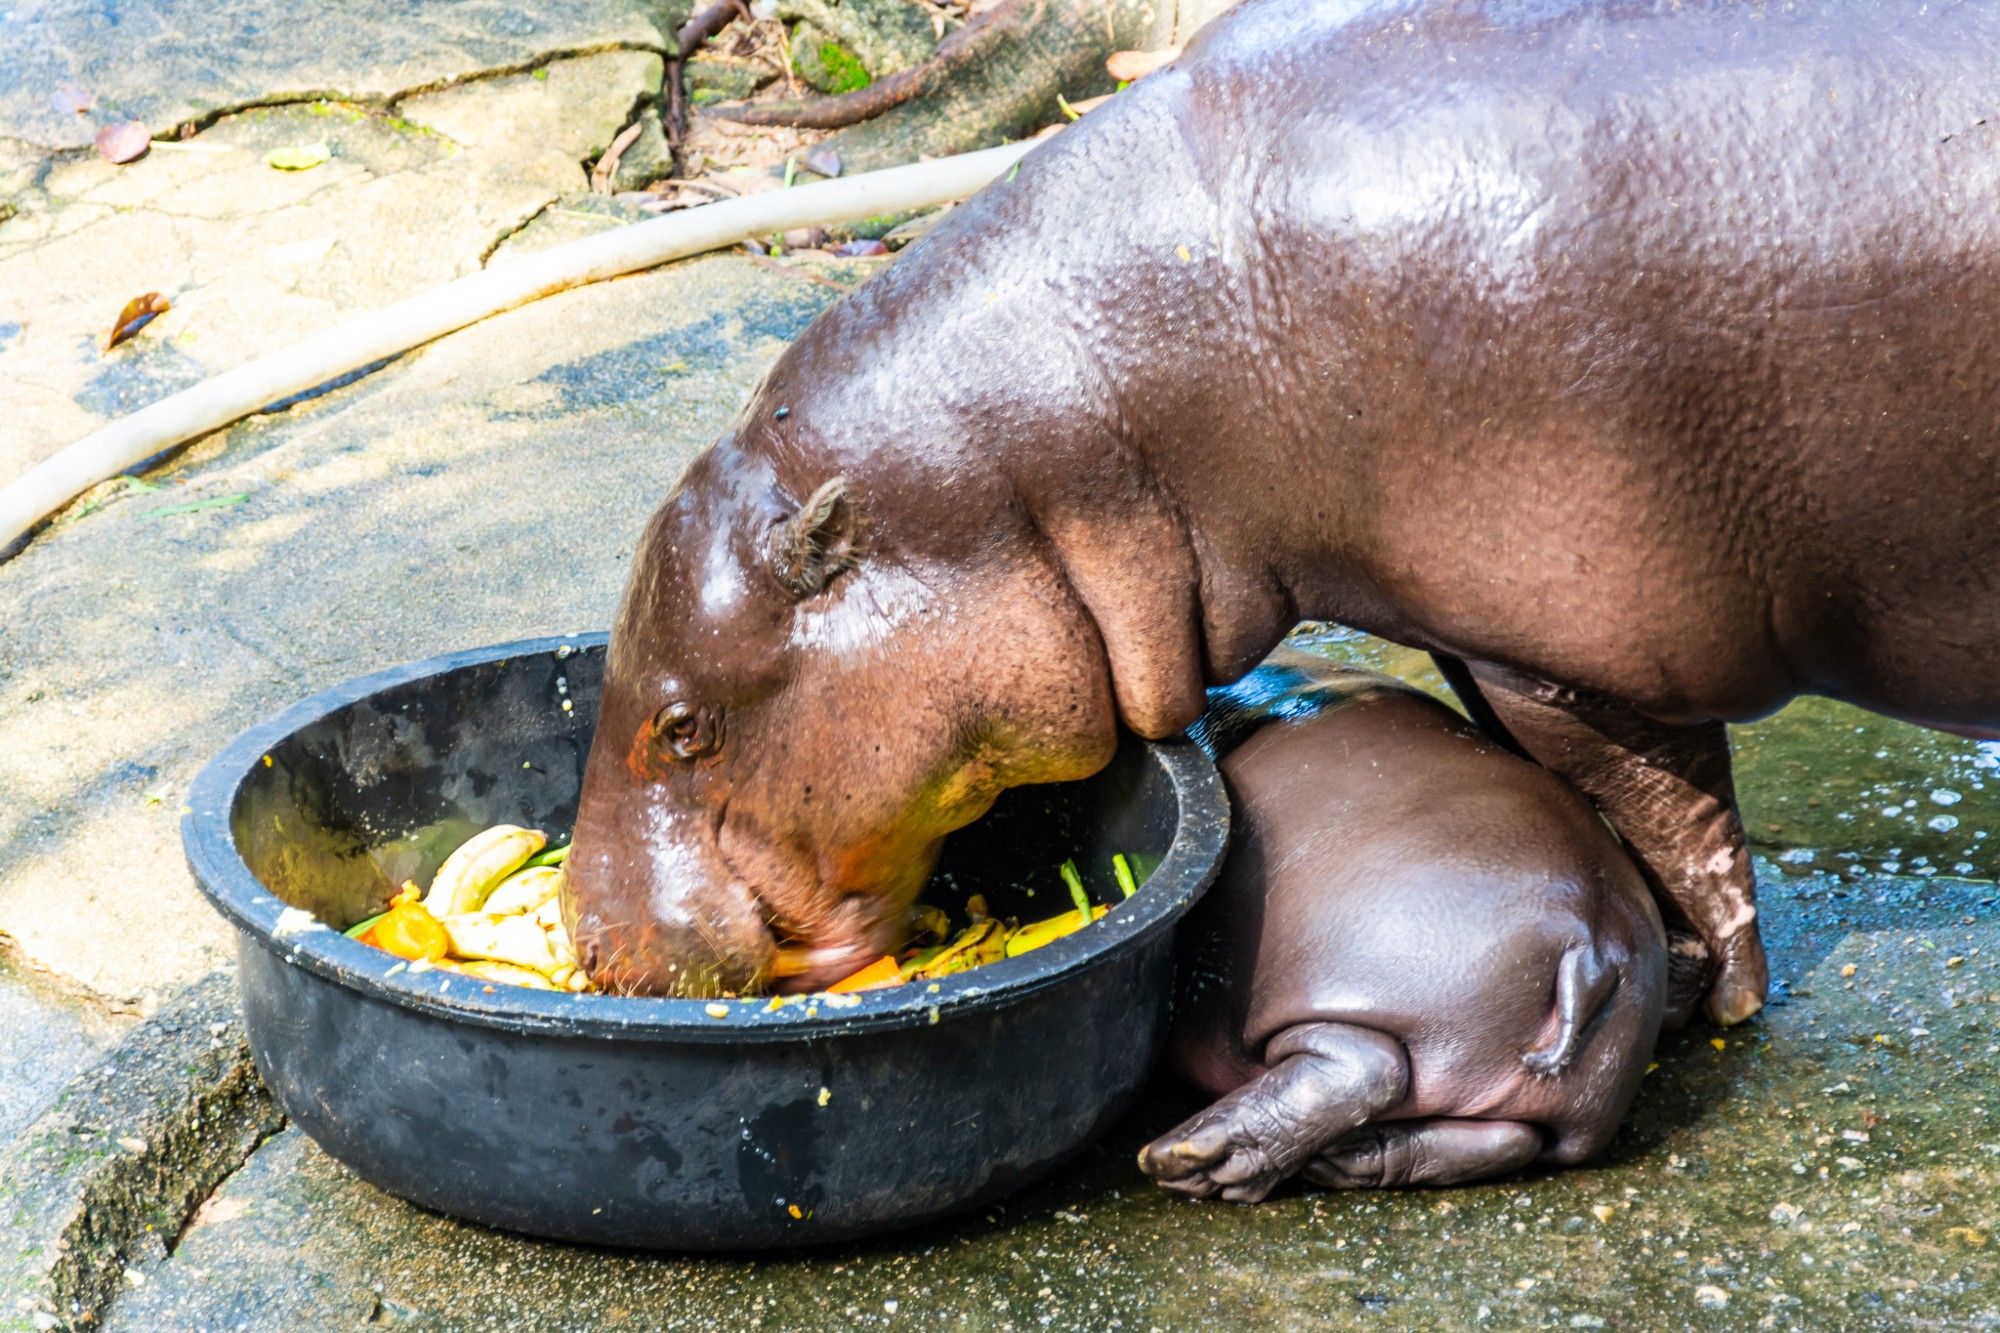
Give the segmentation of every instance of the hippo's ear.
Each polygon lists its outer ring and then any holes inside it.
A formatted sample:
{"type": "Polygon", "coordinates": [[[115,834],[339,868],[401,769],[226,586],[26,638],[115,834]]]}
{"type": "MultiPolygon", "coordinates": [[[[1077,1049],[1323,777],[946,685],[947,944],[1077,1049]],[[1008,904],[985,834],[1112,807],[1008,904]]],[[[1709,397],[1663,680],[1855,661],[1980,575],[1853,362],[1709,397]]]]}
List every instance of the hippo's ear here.
{"type": "Polygon", "coordinates": [[[837,476],[820,485],[795,514],[780,522],[773,531],[770,550],[771,570],[779,585],[800,600],[822,591],[840,571],[856,563],[859,525],[855,506],[846,496],[846,479],[837,476]]]}

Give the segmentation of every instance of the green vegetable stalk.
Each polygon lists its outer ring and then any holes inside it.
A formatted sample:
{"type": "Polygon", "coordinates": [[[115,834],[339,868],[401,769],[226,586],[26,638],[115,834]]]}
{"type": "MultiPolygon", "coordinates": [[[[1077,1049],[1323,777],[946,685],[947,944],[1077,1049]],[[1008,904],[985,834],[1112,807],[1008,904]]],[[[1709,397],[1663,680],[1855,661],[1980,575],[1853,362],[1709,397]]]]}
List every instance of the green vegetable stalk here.
{"type": "Polygon", "coordinates": [[[1088,924],[1092,918],[1090,901],[1082,883],[1079,872],[1073,860],[1065,860],[1059,868],[1059,873],[1067,888],[1082,922],[1088,924]]]}

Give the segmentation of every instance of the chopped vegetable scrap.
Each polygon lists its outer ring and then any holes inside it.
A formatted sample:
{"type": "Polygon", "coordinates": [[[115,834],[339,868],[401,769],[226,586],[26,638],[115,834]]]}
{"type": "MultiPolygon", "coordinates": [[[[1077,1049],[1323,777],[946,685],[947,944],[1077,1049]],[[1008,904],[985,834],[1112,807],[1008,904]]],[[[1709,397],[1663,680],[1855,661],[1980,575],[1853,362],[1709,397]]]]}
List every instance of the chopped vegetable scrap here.
{"type": "Polygon", "coordinates": [[[452,853],[434,875],[428,892],[407,881],[386,912],[351,927],[346,934],[408,961],[485,980],[537,989],[582,992],[596,989],[578,962],[561,913],[559,896],[567,847],[544,851],[548,839],[541,831],[501,824],[477,834],[452,853]]]}
{"type": "MultiPolygon", "coordinates": [[[[1058,870],[1075,907],[1054,917],[1025,924],[992,918],[983,895],[972,895],[965,906],[971,923],[953,935],[948,914],[933,905],[919,904],[911,910],[912,942],[900,958],[888,954],[827,988],[842,993],[888,988],[919,979],[933,980],[1032,951],[1101,919],[1110,908],[1090,902],[1075,862],[1066,860],[1058,870]]],[[[1113,857],[1114,875],[1124,897],[1131,897],[1139,885],[1123,854],[1113,857]]],[[[796,975],[805,970],[803,964],[783,950],[776,969],[779,975],[796,975]]]]}
{"type": "MultiPolygon", "coordinates": [[[[568,846],[548,848],[546,835],[537,830],[503,824],[481,831],[454,850],[434,874],[428,891],[407,881],[385,911],[351,926],[345,934],[415,965],[536,989],[588,993],[598,989],[581,967],[561,914],[560,895],[568,846]]],[[[1051,918],[1025,923],[992,917],[985,897],[976,893],[965,901],[968,924],[954,932],[952,917],[940,907],[919,903],[910,910],[911,941],[900,957],[887,954],[826,988],[827,993],[843,995],[941,978],[1032,951],[1100,920],[1111,909],[1091,902],[1074,861],[1064,861],[1058,872],[1075,907],[1051,918]]],[[[780,949],[773,971],[780,978],[805,974],[810,969],[803,951],[780,949]]],[[[1124,897],[1131,897],[1140,884],[1123,854],[1112,857],[1113,875],[1124,897]]],[[[786,999],[779,996],[766,1007],[778,1008],[786,999]]]]}

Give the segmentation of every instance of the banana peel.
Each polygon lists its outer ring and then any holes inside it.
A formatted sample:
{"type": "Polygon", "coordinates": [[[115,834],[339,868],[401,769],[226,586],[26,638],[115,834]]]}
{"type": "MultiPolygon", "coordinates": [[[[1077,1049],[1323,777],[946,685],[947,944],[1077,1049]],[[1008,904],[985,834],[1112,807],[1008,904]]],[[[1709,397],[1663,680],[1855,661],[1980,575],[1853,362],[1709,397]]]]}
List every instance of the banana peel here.
{"type": "Polygon", "coordinates": [[[1006,928],[1002,922],[989,918],[970,925],[939,951],[929,963],[913,975],[926,979],[936,979],[1004,958],[1006,928]]]}
{"type": "Polygon", "coordinates": [[[919,903],[909,908],[910,940],[911,945],[941,944],[952,936],[949,914],[934,905],[919,903]]]}
{"type": "Polygon", "coordinates": [[[481,910],[489,894],[546,845],[547,839],[540,831],[503,823],[481,831],[451,853],[437,871],[424,901],[425,909],[440,919],[481,910]]]}
{"type": "Polygon", "coordinates": [[[1103,917],[1109,909],[1101,905],[1092,905],[1087,917],[1075,910],[1041,921],[1022,926],[1008,933],[1005,943],[1005,956],[1011,958],[1029,952],[1070,934],[1103,917]]]}
{"type": "Polygon", "coordinates": [[[549,977],[535,970],[500,961],[479,959],[449,964],[450,969],[464,975],[498,983],[550,991],[564,989],[549,977]]]}
{"type": "Polygon", "coordinates": [[[349,928],[350,936],[413,962],[497,983],[577,993],[596,989],[579,964],[560,909],[561,856],[536,855],[547,841],[540,831],[504,825],[479,833],[450,855],[435,877],[428,893],[407,882],[385,912],[349,928]],[[466,904],[466,910],[439,912],[438,907],[466,904]]]}
{"type": "Polygon", "coordinates": [[[496,915],[509,915],[534,912],[556,897],[563,881],[563,870],[553,866],[529,866],[510,875],[491,891],[479,908],[483,912],[496,915]]]}
{"type": "Polygon", "coordinates": [[[457,959],[484,960],[507,963],[546,975],[562,963],[550,944],[547,931],[533,918],[520,915],[501,916],[484,913],[470,913],[444,917],[440,922],[451,941],[451,952],[457,959]]]}
{"type": "MultiPolygon", "coordinates": [[[[561,912],[562,861],[570,848],[544,852],[548,840],[541,831],[500,824],[475,835],[446,858],[426,892],[407,882],[385,912],[349,928],[350,936],[414,962],[489,981],[545,990],[584,992],[596,989],[579,964],[561,912]]],[[[1076,909],[1026,925],[993,917],[983,896],[975,895],[965,903],[970,924],[953,935],[950,916],[935,906],[920,903],[909,909],[912,947],[899,961],[887,956],[834,986],[834,990],[895,986],[915,980],[934,980],[1030,952],[1100,920],[1110,908],[1090,903],[1073,861],[1058,868],[1076,909]]],[[[1114,877],[1123,895],[1129,898],[1139,885],[1123,855],[1113,858],[1114,877]]]]}

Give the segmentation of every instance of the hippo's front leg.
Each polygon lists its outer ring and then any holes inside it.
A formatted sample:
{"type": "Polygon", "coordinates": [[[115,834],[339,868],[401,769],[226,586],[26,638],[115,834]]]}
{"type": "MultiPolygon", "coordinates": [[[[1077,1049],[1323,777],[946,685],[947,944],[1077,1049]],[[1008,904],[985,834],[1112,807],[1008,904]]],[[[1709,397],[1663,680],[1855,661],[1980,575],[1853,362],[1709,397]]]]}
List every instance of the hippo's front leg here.
{"type": "MultiPolygon", "coordinates": [[[[1469,667],[1485,702],[1527,754],[1586,794],[1624,839],[1660,899],[1669,927],[1682,918],[1706,945],[1717,972],[1705,1001],[1708,1017],[1724,1026],[1744,1021],[1764,1005],[1769,968],[1757,928],[1753,868],[1735,798],[1726,729],[1718,722],[1679,726],[1661,723],[1615,701],[1540,682],[1503,668],[1472,662],[1469,667]]],[[[1687,1016],[1669,1014],[1670,1024],[1687,1016]]]]}
{"type": "Polygon", "coordinates": [[[1229,1202],[1254,1203],[1336,1141],[1404,1099],[1409,1081],[1408,1056],[1400,1042],[1375,1030],[1338,1023],[1313,1023],[1288,1029],[1271,1040],[1264,1053],[1268,1070],[1140,1151],[1139,1167],[1168,1190],[1198,1198],[1219,1195],[1229,1202]]]}

